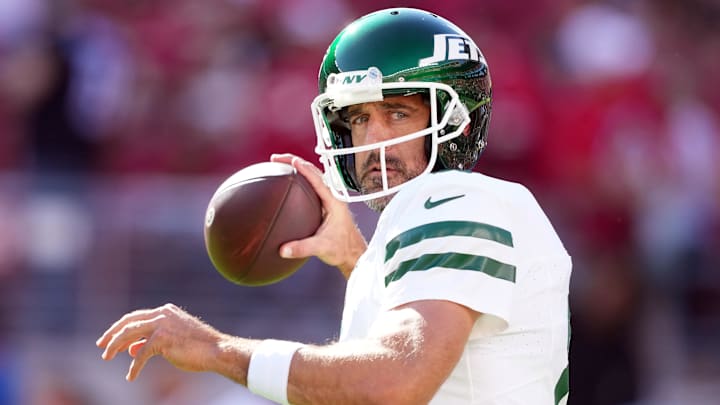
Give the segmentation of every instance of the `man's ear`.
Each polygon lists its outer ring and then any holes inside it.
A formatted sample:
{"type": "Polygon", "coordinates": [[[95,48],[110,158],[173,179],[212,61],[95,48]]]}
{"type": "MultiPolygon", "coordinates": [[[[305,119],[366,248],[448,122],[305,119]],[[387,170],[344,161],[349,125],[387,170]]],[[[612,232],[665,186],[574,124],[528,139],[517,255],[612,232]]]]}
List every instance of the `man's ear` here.
{"type": "Polygon", "coordinates": [[[464,136],[468,136],[470,134],[471,128],[471,123],[468,123],[464,129],[463,130],[462,135],[464,136]]]}

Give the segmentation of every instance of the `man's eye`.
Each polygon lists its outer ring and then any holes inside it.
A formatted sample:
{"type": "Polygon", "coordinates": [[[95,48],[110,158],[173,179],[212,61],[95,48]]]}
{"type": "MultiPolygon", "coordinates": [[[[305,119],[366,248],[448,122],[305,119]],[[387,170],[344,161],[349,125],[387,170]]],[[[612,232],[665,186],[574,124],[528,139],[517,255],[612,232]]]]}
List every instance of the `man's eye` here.
{"type": "Polygon", "coordinates": [[[395,119],[400,119],[407,118],[408,116],[405,112],[397,111],[392,113],[392,118],[395,119]]]}
{"type": "Polygon", "coordinates": [[[350,124],[353,125],[359,125],[364,123],[367,122],[367,117],[365,116],[356,116],[350,118],[350,124]]]}

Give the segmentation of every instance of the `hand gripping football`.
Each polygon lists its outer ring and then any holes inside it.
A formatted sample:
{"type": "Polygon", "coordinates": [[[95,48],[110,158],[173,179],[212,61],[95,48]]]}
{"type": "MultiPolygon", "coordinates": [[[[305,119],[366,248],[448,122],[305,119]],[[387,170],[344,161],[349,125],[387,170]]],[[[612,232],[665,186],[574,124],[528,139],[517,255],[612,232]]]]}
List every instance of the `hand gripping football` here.
{"type": "Polygon", "coordinates": [[[235,173],[222,183],[212,197],[207,208],[205,219],[204,236],[207,252],[215,268],[227,279],[239,285],[256,286],[271,284],[287,278],[306,262],[308,258],[286,259],[279,257],[279,247],[286,242],[305,238],[314,234],[322,222],[322,206],[320,200],[307,180],[290,165],[276,162],[264,162],[249,166],[235,173]]]}

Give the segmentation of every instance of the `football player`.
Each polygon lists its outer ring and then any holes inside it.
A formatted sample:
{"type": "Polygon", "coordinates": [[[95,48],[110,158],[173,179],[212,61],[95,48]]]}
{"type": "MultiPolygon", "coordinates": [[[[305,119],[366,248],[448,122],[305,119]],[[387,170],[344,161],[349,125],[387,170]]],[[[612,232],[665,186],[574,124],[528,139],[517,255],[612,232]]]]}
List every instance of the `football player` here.
{"type": "Polygon", "coordinates": [[[134,357],[127,379],[135,379],[150,356],[160,355],[182,369],[215,371],[249,387],[252,391],[282,404],[559,404],[567,402],[569,325],[568,294],[572,260],[536,199],[526,187],[471,171],[486,145],[492,101],[492,81],[483,53],[466,33],[444,18],[422,10],[399,8],[378,11],[352,22],[330,44],[319,71],[320,93],[311,105],[317,136],[317,149],[324,171],[292,155],[273,155],[272,160],[290,163],[309,179],[324,203],[324,223],[313,237],[283,245],[280,253],[286,257],[316,256],[339,269],[348,279],[339,341],[322,346],[275,340],[260,341],[224,335],[172,305],[129,313],[97,340],[106,360],[127,348],[134,357]],[[362,200],[381,213],[375,233],[368,244],[360,234],[346,203],[362,200]]]}

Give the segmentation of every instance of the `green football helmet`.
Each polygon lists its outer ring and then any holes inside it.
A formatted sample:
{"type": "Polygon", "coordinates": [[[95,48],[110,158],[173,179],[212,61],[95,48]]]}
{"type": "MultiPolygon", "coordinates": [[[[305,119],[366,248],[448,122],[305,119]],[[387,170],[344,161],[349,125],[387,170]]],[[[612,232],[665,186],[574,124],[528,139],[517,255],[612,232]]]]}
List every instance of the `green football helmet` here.
{"type": "Polygon", "coordinates": [[[406,8],[394,8],[375,12],[362,17],[345,27],[329,46],[319,71],[319,94],[312,103],[311,107],[317,136],[316,150],[324,167],[326,182],[336,197],[348,202],[369,200],[395,193],[403,184],[389,187],[385,162],[385,151],[387,147],[425,136],[428,166],[420,175],[436,170],[450,169],[471,170],[485,147],[491,108],[491,80],[488,66],[482,53],[469,36],[448,20],[426,11],[406,8]],[[430,119],[427,129],[382,142],[357,147],[353,145],[349,126],[344,118],[344,109],[350,105],[383,100],[384,96],[418,94],[423,94],[430,107],[430,119]],[[377,192],[362,195],[356,174],[354,153],[369,150],[379,150],[383,188],[377,192]]]}

